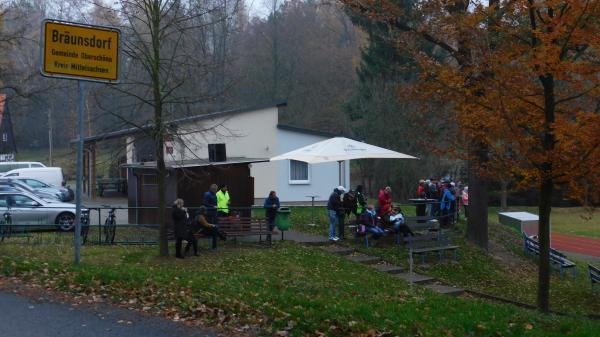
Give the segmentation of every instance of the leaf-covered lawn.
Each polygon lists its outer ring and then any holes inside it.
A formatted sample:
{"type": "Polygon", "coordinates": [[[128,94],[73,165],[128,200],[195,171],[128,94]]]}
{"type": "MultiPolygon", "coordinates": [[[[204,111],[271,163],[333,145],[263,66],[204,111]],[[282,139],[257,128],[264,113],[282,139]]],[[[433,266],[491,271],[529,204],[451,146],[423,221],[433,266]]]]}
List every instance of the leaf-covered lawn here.
{"type": "Polygon", "coordinates": [[[83,264],[79,267],[71,266],[72,250],[68,245],[33,246],[5,243],[0,244],[0,271],[5,275],[17,276],[30,282],[103,300],[108,299],[147,311],[168,316],[177,320],[198,320],[206,324],[222,326],[239,331],[256,325],[264,335],[282,335],[373,336],[385,332],[389,335],[408,336],[594,336],[600,327],[599,323],[579,319],[544,316],[507,305],[494,304],[472,299],[453,298],[409,288],[407,284],[389,275],[371,271],[368,267],[347,261],[340,257],[324,253],[315,248],[302,247],[292,243],[280,243],[271,248],[229,244],[218,253],[202,252],[202,256],[180,260],[172,258],[156,258],[156,247],[84,247],[82,258],[83,264]]]}

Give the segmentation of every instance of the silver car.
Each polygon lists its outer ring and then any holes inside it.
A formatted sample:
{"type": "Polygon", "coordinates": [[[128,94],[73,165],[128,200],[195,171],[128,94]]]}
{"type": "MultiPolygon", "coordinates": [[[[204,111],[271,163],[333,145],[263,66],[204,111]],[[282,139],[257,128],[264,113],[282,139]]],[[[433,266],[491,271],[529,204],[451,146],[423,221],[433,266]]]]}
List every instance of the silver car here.
{"type": "MultiPolygon", "coordinates": [[[[53,229],[57,229],[61,231],[69,231],[73,229],[76,209],[74,203],[50,202],[30,193],[22,191],[0,190],[0,214],[9,213],[11,217],[13,229],[15,227],[26,230],[53,229]]],[[[89,211],[86,209],[81,210],[85,214],[89,211]]]]}
{"type": "Polygon", "coordinates": [[[0,178],[0,186],[9,187],[16,189],[33,194],[45,200],[53,202],[57,201],[61,201],[59,196],[54,193],[43,191],[37,190],[24,183],[24,182],[12,179],[6,179],[0,178]]]}
{"type": "Polygon", "coordinates": [[[27,185],[33,189],[40,192],[49,194],[53,195],[61,201],[72,201],[73,199],[72,191],[68,188],[64,187],[60,187],[48,184],[38,179],[25,177],[15,177],[10,180],[15,180],[23,183],[27,185]]]}

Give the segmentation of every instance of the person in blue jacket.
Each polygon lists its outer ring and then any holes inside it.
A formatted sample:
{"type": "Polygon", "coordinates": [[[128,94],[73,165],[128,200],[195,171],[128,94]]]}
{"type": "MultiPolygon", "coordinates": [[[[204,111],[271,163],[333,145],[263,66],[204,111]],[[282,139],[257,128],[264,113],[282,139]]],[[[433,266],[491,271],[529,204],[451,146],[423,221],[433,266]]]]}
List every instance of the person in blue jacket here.
{"type": "Polygon", "coordinates": [[[212,184],[207,192],[204,193],[203,198],[202,204],[206,209],[206,219],[209,223],[213,224],[217,224],[217,198],[216,193],[219,187],[215,184],[212,184]]]}
{"type": "Polygon", "coordinates": [[[273,231],[275,223],[275,219],[277,214],[277,211],[280,207],[280,202],[277,196],[275,191],[270,191],[268,196],[264,202],[264,207],[269,228],[270,231],[273,231]]]}
{"type": "Polygon", "coordinates": [[[443,184],[440,201],[441,216],[441,220],[440,225],[442,228],[447,228],[450,221],[450,216],[451,204],[454,203],[455,199],[454,193],[451,192],[449,188],[449,184],[450,183],[446,182],[443,184]]]}

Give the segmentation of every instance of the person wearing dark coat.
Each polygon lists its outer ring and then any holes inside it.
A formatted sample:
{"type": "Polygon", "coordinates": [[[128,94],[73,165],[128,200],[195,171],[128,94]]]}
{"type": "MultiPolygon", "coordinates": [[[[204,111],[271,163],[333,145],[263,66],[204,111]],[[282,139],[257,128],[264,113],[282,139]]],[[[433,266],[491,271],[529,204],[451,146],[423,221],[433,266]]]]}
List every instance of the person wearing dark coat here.
{"type": "Polygon", "coordinates": [[[203,206],[199,208],[198,213],[194,219],[193,223],[194,231],[202,234],[206,236],[212,237],[212,249],[217,249],[217,237],[224,241],[226,240],[226,236],[224,232],[220,231],[216,225],[208,222],[206,216],[206,208],[203,206]]]}
{"type": "Polygon", "coordinates": [[[196,238],[193,236],[191,231],[187,224],[189,216],[186,209],[184,207],[184,201],[179,198],[175,200],[173,207],[172,216],[174,227],[174,234],[176,241],[176,252],[175,256],[178,258],[184,258],[181,252],[182,245],[182,241],[185,240],[187,241],[186,251],[188,251],[191,243],[194,249],[194,255],[198,256],[197,255],[198,248],[196,238]]]}
{"type": "Polygon", "coordinates": [[[215,184],[212,184],[207,192],[204,192],[202,205],[206,208],[206,217],[207,221],[213,224],[217,224],[217,198],[216,194],[219,187],[215,184]]]}
{"type": "Polygon", "coordinates": [[[270,191],[269,196],[265,199],[263,207],[265,210],[268,225],[270,231],[273,231],[275,223],[275,219],[277,214],[277,211],[280,207],[280,202],[277,196],[275,191],[270,191]]]}
{"type": "Polygon", "coordinates": [[[349,217],[350,214],[354,214],[355,218],[358,219],[359,215],[357,212],[357,204],[356,195],[355,191],[351,190],[350,190],[344,194],[343,199],[343,204],[344,212],[346,217],[349,217]]]}
{"type": "Polygon", "coordinates": [[[357,203],[357,209],[356,213],[360,216],[364,211],[366,208],[367,210],[367,204],[366,199],[363,193],[363,186],[361,185],[357,185],[357,186],[354,192],[355,192],[355,196],[357,203]]]}
{"type": "Polygon", "coordinates": [[[330,222],[329,235],[329,240],[335,242],[340,240],[343,236],[343,231],[344,227],[343,222],[339,221],[343,219],[344,212],[342,200],[342,195],[345,191],[345,188],[342,186],[337,186],[332,193],[329,198],[327,206],[327,209],[330,222]],[[336,225],[338,225],[340,237],[336,236],[335,233],[336,225]]]}
{"type": "Polygon", "coordinates": [[[376,214],[373,205],[368,205],[370,206],[366,207],[359,217],[357,224],[359,227],[359,232],[370,233],[372,234],[373,239],[377,240],[386,233],[383,229],[377,225],[376,214]]]}

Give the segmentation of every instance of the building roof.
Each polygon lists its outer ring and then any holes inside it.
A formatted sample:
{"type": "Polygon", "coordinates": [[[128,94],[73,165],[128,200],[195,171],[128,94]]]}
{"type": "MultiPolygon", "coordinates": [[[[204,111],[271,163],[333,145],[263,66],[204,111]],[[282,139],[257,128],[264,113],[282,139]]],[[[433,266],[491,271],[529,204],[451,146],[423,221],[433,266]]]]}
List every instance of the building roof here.
{"type": "Polygon", "coordinates": [[[285,124],[278,124],[277,127],[278,129],[282,130],[307,134],[329,138],[344,136],[341,134],[335,134],[327,132],[299,127],[294,126],[285,124]]]}
{"type": "MultiPolygon", "coordinates": [[[[264,162],[268,162],[270,158],[256,158],[236,157],[232,157],[227,159],[227,161],[219,162],[211,162],[207,159],[198,159],[178,161],[171,161],[165,163],[167,168],[175,169],[180,168],[204,167],[209,166],[221,166],[226,165],[247,164],[264,162]]],[[[156,168],[156,161],[152,161],[148,162],[144,162],[127,164],[121,165],[121,167],[132,168],[147,168],[152,169],[156,168]]]]}
{"type": "MultiPolygon", "coordinates": [[[[183,124],[200,120],[210,119],[220,117],[241,113],[249,112],[274,107],[283,107],[288,105],[285,101],[282,101],[269,104],[245,108],[226,110],[202,114],[175,119],[164,124],[173,125],[183,124]]],[[[113,139],[147,130],[153,127],[154,123],[149,123],[139,127],[135,127],[109,132],[83,138],[85,142],[99,141],[113,139]]],[[[78,139],[73,139],[70,143],[76,143],[78,139]]]]}

